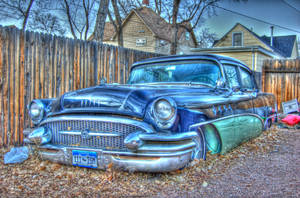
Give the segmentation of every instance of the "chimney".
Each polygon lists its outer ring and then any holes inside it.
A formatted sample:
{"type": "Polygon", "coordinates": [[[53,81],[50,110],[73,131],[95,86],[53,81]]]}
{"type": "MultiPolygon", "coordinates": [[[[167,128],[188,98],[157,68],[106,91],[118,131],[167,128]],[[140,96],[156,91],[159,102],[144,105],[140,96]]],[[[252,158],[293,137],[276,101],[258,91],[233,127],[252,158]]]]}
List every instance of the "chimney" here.
{"type": "Polygon", "coordinates": [[[269,27],[271,28],[271,33],[270,42],[270,46],[273,46],[273,34],[274,26],[269,27]]]}
{"type": "Polygon", "coordinates": [[[149,0],[143,0],[142,3],[143,5],[148,6],[149,6],[149,0]]]}

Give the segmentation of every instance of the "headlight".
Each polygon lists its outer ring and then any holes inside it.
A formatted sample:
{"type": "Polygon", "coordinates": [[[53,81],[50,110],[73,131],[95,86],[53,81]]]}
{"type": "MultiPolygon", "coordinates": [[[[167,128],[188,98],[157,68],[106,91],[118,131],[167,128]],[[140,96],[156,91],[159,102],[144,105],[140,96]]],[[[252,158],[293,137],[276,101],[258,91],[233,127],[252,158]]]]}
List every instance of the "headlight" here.
{"type": "Polygon", "coordinates": [[[40,123],[41,119],[42,120],[44,116],[44,105],[41,101],[37,100],[33,100],[30,105],[29,108],[29,115],[33,123],[36,124],[40,123]]]}
{"type": "Polygon", "coordinates": [[[154,106],[155,113],[158,118],[163,120],[167,120],[171,118],[174,114],[174,109],[171,105],[167,100],[161,99],[163,100],[160,100],[155,103],[155,108],[154,106]]]}
{"type": "Polygon", "coordinates": [[[174,123],[176,118],[176,114],[177,108],[176,103],[170,98],[160,98],[153,102],[152,111],[154,119],[158,127],[162,129],[168,129],[172,127],[174,123]]]}

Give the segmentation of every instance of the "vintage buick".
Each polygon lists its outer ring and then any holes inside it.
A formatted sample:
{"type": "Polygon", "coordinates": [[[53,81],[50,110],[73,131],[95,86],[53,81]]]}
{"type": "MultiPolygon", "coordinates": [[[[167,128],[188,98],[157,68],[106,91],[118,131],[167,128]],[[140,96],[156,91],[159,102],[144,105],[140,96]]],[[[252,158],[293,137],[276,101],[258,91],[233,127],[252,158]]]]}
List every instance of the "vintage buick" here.
{"type": "Polygon", "coordinates": [[[205,158],[207,152],[223,154],[244,142],[261,134],[264,129],[270,127],[273,115],[276,111],[275,97],[271,94],[263,93],[258,90],[252,71],[244,64],[236,59],[215,55],[204,54],[196,55],[173,56],[154,58],[138,62],[132,65],[129,79],[126,85],[103,83],[97,86],[66,93],[57,99],[34,99],[29,106],[29,112],[34,128],[24,130],[25,137],[24,142],[38,145],[38,152],[43,159],[84,167],[104,169],[110,166],[129,171],[162,172],[170,171],[182,168],[194,159],[205,158]]]}

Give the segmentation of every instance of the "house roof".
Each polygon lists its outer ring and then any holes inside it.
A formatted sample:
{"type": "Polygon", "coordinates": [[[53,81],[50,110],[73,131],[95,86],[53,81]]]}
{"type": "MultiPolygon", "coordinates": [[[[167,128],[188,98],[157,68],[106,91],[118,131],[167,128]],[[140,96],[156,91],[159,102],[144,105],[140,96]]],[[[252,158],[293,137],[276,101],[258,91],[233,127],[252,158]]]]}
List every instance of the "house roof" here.
{"type": "MultiPolygon", "coordinates": [[[[284,56],[285,57],[290,57],[292,54],[293,49],[295,41],[296,41],[296,35],[289,35],[285,36],[273,36],[273,46],[269,46],[275,51],[280,54],[284,56]]],[[[270,43],[270,37],[264,35],[260,38],[266,42],[264,43],[270,43]]]]}
{"type": "MultiPolygon", "coordinates": [[[[154,12],[151,8],[145,7],[141,7],[141,8],[133,10],[144,22],[151,31],[159,38],[166,40],[170,42],[172,41],[172,28],[173,30],[172,24],[169,23],[164,20],[166,19],[164,19],[154,12]]],[[[178,38],[182,37],[181,36],[186,30],[184,27],[179,27],[178,32],[178,38]]],[[[190,25],[186,23],[187,24],[183,24],[188,27],[190,25]]]]}
{"type": "MultiPolygon", "coordinates": [[[[172,28],[173,30],[172,24],[169,23],[164,19],[154,12],[151,8],[145,7],[140,7],[142,8],[133,9],[128,15],[123,22],[122,26],[129,20],[130,16],[135,13],[144,23],[154,35],[158,38],[171,42],[172,40],[172,28]]],[[[113,36],[115,37],[116,35],[114,31],[113,25],[111,24],[106,27],[105,25],[104,35],[110,36],[109,41],[113,36]],[[111,26],[112,28],[109,27],[111,26]],[[113,30],[113,35],[112,33],[113,30]]],[[[179,27],[178,32],[178,38],[182,37],[181,36],[186,30],[184,27],[179,27]]],[[[197,43],[196,38],[193,32],[192,33],[192,38],[195,43],[197,43]]],[[[188,27],[189,25],[188,23],[184,24],[188,27]]]]}
{"type": "Polygon", "coordinates": [[[296,35],[280,36],[273,36],[273,46],[270,45],[270,37],[265,36],[260,36],[258,35],[254,32],[243,25],[239,23],[236,23],[221,39],[214,41],[213,46],[214,46],[220,41],[230,32],[237,26],[239,25],[241,26],[248,31],[255,37],[275,52],[284,57],[290,57],[292,53],[293,47],[296,40],[296,35]]]}
{"type": "MultiPolygon", "coordinates": [[[[103,36],[103,41],[110,41],[114,34],[115,34],[115,30],[113,24],[110,22],[106,22],[105,25],[103,36]]],[[[89,37],[88,39],[89,41],[94,39],[94,31],[89,37]]]]}
{"type": "Polygon", "coordinates": [[[103,39],[103,41],[107,41],[111,40],[112,36],[115,34],[115,30],[113,24],[110,22],[106,22],[105,25],[103,39]]]}

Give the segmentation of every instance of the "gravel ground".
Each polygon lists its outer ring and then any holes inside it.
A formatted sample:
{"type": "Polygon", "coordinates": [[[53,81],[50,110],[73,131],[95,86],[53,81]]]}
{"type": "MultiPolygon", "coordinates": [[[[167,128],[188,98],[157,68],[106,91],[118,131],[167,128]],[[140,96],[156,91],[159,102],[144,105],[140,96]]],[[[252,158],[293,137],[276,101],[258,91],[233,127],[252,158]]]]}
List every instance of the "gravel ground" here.
{"type": "Polygon", "coordinates": [[[42,161],[35,155],[30,156],[28,160],[21,164],[3,165],[3,154],[9,150],[3,147],[0,151],[0,197],[108,197],[300,197],[300,131],[289,129],[279,129],[274,127],[270,130],[265,132],[259,137],[242,145],[225,155],[212,155],[208,154],[206,161],[201,160],[193,162],[183,170],[162,174],[130,173],[118,171],[111,168],[106,171],[102,171],[76,167],[62,165],[46,161],[42,161]]]}

